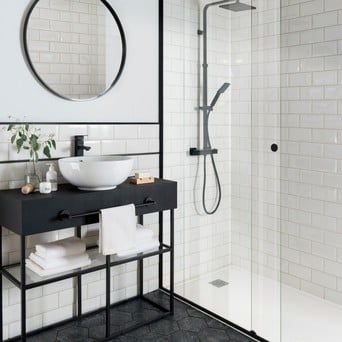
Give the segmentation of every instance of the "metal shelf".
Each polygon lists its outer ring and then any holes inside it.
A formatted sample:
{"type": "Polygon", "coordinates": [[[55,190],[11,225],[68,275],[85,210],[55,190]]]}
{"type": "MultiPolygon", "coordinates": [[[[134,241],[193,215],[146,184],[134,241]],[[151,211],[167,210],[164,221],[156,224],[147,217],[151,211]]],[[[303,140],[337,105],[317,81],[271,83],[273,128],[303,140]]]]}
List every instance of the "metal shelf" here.
{"type": "MultiPolygon", "coordinates": [[[[98,248],[87,251],[92,263],[88,266],[70,271],[46,277],[41,277],[26,267],[26,281],[24,287],[27,290],[70,278],[105,269],[106,267],[106,257],[98,253],[98,248]]],[[[134,254],[130,256],[121,258],[113,254],[110,258],[110,267],[116,266],[135,261],[170,252],[171,250],[170,246],[163,245],[163,247],[146,251],[142,253],[134,254]]],[[[21,274],[21,264],[14,264],[3,267],[3,276],[4,276],[19,288],[23,288],[20,280],[21,274]]]]}

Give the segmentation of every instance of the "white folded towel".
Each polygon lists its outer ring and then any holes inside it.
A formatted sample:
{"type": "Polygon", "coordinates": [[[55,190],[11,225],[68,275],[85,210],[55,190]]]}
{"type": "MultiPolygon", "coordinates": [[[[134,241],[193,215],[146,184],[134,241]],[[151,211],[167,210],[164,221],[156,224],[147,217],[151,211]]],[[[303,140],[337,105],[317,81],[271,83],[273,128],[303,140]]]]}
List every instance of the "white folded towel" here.
{"type": "Polygon", "coordinates": [[[101,210],[100,218],[99,241],[99,252],[105,255],[109,255],[135,248],[136,244],[136,225],[135,206],[133,204],[101,210]]]}
{"type": "Polygon", "coordinates": [[[125,257],[127,256],[145,252],[151,250],[156,249],[158,248],[160,244],[158,240],[156,239],[144,239],[146,240],[139,241],[137,247],[133,249],[120,252],[117,253],[118,257],[125,257]]]}
{"type": "Polygon", "coordinates": [[[146,239],[153,238],[153,230],[148,228],[145,228],[143,225],[137,224],[136,229],[137,227],[137,233],[136,231],[137,237],[137,241],[146,239]]]}
{"type": "Polygon", "coordinates": [[[79,255],[73,255],[65,257],[47,258],[43,258],[35,253],[31,253],[28,258],[37,264],[37,265],[46,270],[70,265],[79,264],[83,262],[88,262],[89,258],[88,254],[84,253],[79,255]]]}
{"type": "Polygon", "coordinates": [[[47,259],[59,257],[64,257],[74,255],[79,255],[84,253],[86,249],[86,245],[84,241],[77,237],[71,237],[65,239],[59,240],[44,244],[40,244],[36,245],[36,254],[41,257],[47,259]]]}
{"type": "Polygon", "coordinates": [[[67,265],[68,266],[59,267],[51,269],[44,269],[31,260],[30,259],[26,259],[26,267],[41,277],[44,277],[66,272],[79,268],[88,266],[92,263],[91,262],[90,258],[87,259],[89,260],[78,263],[67,265]]]}

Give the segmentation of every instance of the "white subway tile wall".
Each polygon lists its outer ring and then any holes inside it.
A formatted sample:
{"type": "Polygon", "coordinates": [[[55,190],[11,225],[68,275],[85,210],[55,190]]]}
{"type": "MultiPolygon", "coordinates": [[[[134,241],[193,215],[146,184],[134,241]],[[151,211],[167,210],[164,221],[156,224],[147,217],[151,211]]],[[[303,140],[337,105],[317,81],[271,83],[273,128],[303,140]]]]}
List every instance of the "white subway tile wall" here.
{"type": "MultiPolygon", "coordinates": [[[[201,134],[198,127],[201,122],[200,113],[195,109],[199,107],[198,95],[199,91],[198,62],[198,18],[200,6],[197,0],[182,1],[168,0],[165,3],[165,113],[165,177],[177,180],[179,193],[178,209],[176,213],[176,250],[175,257],[176,283],[180,285],[223,267],[229,263],[230,243],[230,157],[229,149],[230,143],[230,119],[229,92],[225,93],[220,99],[210,119],[210,131],[212,138],[212,146],[219,149],[219,154],[215,157],[220,175],[223,193],[221,207],[214,216],[203,215],[201,196],[203,177],[203,157],[194,157],[189,155],[189,149],[201,145],[201,134]]],[[[210,12],[209,23],[209,101],[224,82],[230,82],[230,73],[229,44],[230,39],[229,20],[230,16],[229,12],[213,8],[210,12]]],[[[216,196],[216,186],[212,168],[208,159],[208,172],[207,204],[210,209],[216,196]]]]}
{"type": "MultiPolygon", "coordinates": [[[[250,264],[252,260],[252,271],[279,279],[284,283],[336,303],[341,304],[341,288],[337,286],[341,281],[341,259],[338,254],[342,247],[340,190],[341,182],[341,126],[340,109],[341,105],[340,72],[341,67],[340,46],[341,32],[339,24],[342,8],[342,3],[338,1],[323,1],[290,0],[281,2],[281,9],[277,1],[261,1],[256,4],[257,10],[251,14],[252,28],[249,36],[240,32],[242,18],[232,21],[232,33],[246,46],[250,45],[252,60],[244,63],[245,70],[252,67],[252,91],[252,106],[246,114],[252,117],[252,127],[242,128],[244,133],[248,132],[252,138],[252,170],[245,182],[241,182],[241,174],[232,179],[232,186],[236,188],[236,199],[232,197],[233,209],[232,216],[237,218],[232,224],[232,263],[251,269],[250,264]],[[274,142],[280,143],[280,154],[272,154],[269,146],[274,142]],[[245,202],[241,192],[242,184],[247,185],[245,202]],[[250,203],[251,198],[253,215],[250,219],[250,203]],[[252,185],[252,194],[247,193],[252,185]]],[[[238,93],[232,97],[233,113],[237,113],[241,107],[238,93]]],[[[242,164],[241,156],[248,156],[250,150],[245,147],[236,154],[236,163],[242,164]]],[[[242,60],[239,47],[236,51],[236,58],[242,60]]],[[[238,125],[235,131],[241,137],[238,125]]],[[[244,89],[247,97],[250,89],[244,89]]],[[[241,73],[236,72],[232,73],[241,77],[241,73]]],[[[246,166],[251,162],[247,159],[246,166]]]]}
{"type": "Polygon", "coordinates": [[[339,228],[341,217],[340,185],[341,171],[341,120],[341,77],[341,24],[342,2],[334,0],[315,0],[309,1],[290,0],[282,2],[282,36],[292,35],[293,39],[286,43],[281,37],[281,88],[286,97],[282,98],[281,129],[281,196],[280,203],[283,213],[280,224],[283,234],[282,245],[286,250],[286,255],[294,255],[298,257],[288,260],[288,268],[283,270],[283,281],[289,280],[292,286],[341,305],[341,288],[337,287],[341,279],[341,259],[337,256],[342,247],[342,232],[339,228]],[[285,14],[292,12],[291,18],[285,14]]]}

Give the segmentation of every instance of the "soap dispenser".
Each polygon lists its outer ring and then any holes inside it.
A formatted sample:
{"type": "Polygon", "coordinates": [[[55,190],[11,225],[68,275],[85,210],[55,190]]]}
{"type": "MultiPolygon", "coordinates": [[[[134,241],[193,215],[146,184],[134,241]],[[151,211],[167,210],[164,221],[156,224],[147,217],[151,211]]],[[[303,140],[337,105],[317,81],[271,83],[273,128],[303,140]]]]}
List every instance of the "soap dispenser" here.
{"type": "Polygon", "coordinates": [[[58,189],[57,172],[56,172],[54,164],[46,164],[49,165],[49,169],[46,175],[46,181],[51,183],[51,190],[53,191],[57,191],[58,189]]]}

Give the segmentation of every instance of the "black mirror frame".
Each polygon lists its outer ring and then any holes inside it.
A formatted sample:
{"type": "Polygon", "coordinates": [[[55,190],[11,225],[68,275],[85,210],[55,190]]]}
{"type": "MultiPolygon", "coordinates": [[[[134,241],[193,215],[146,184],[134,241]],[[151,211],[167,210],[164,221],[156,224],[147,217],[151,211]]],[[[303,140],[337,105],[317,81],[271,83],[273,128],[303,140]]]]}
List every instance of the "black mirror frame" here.
{"type": "Polygon", "coordinates": [[[27,33],[27,29],[31,15],[34,9],[40,0],[34,0],[30,6],[25,16],[23,25],[22,36],[22,45],[24,52],[24,56],[29,67],[33,75],[40,84],[47,90],[51,93],[60,98],[66,100],[74,102],[79,102],[90,101],[95,100],[103,96],[111,90],[120,78],[123,72],[125,66],[127,54],[127,46],[125,33],[121,22],[118,15],[110,4],[105,0],[100,0],[112,15],[118,27],[120,33],[122,44],[122,56],[120,65],[119,70],[111,85],[104,91],[100,94],[92,98],[88,99],[75,99],[69,98],[60,94],[48,86],[43,80],[35,69],[34,65],[30,57],[28,48],[27,33]]]}

